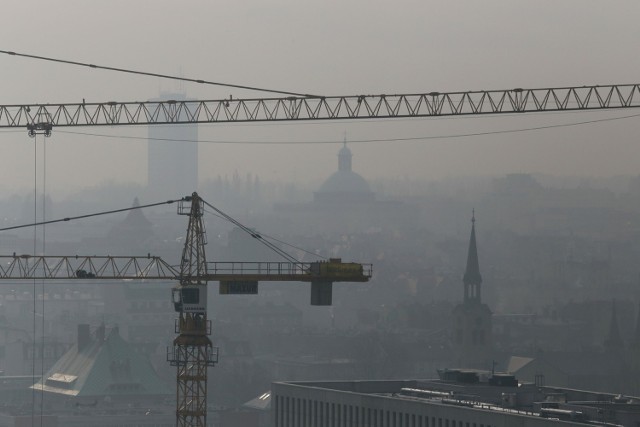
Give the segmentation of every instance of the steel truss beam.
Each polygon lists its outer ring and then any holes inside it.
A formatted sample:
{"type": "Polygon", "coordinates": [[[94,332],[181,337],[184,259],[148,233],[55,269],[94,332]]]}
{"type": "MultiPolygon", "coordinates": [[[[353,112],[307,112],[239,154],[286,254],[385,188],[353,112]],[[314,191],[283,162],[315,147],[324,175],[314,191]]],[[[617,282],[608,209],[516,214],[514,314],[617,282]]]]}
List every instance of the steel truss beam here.
{"type": "Polygon", "coordinates": [[[14,255],[12,256],[0,256],[0,279],[102,279],[106,280],[113,279],[127,279],[174,280],[179,276],[179,272],[159,257],[149,255],[136,257],[120,256],[48,256],[14,255]]]}
{"type": "Polygon", "coordinates": [[[50,124],[55,127],[78,126],[128,125],[248,122],[272,121],[395,118],[539,112],[554,111],[593,110],[640,107],[640,84],[635,84],[551,88],[453,92],[435,92],[412,94],[395,94],[313,97],[295,97],[182,101],[76,103],[16,105],[0,105],[0,128],[31,127],[41,124],[50,124]]]}
{"type": "MultiPolygon", "coordinates": [[[[235,280],[260,281],[290,281],[309,282],[318,280],[358,282],[367,282],[372,276],[372,264],[357,264],[362,266],[362,271],[357,273],[349,272],[312,273],[312,263],[272,262],[208,262],[206,272],[186,271],[193,276],[181,276],[179,271],[161,258],[156,256],[38,256],[26,255],[0,255],[0,280],[7,279],[23,280],[27,279],[50,280],[48,279],[81,280],[95,279],[106,280],[178,280],[182,277],[191,277],[201,281],[231,281],[235,280]]],[[[189,256],[199,255],[188,252],[189,256]]]]}

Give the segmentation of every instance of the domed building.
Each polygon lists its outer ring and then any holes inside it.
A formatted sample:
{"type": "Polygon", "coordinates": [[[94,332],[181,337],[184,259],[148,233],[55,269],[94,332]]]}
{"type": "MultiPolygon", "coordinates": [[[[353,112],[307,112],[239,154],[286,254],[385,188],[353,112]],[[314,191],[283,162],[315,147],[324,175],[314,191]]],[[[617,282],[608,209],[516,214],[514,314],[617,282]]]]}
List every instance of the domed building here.
{"type": "Polygon", "coordinates": [[[411,223],[415,223],[416,210],[393,199],[377,200],[376,195],[372,190],[368,182],[360,175],[352,170],[352,151],[348,148],[346,138],[338,154],[338,169],[330,175],[313,194],[313,201],[305,203],[294,203],[280,202],[274,204],[274,210],[278,215],[278,219],[286,228],[287,232],[296,232],[311,235],[315,233],[357,233],[392,228],[411,223]]]}
{"type": "Polygon", "coordinates": [[[346,140],[345,138],[344,145],[339,152],[338,157],[338,170],[325,180],[319,189],[314,194],[314,201],[320,203],[335,203],[372,202],[375,198],[367,181],[357,173],[352,171],[352,155],[351,151],[346,145],[346,140]]]}

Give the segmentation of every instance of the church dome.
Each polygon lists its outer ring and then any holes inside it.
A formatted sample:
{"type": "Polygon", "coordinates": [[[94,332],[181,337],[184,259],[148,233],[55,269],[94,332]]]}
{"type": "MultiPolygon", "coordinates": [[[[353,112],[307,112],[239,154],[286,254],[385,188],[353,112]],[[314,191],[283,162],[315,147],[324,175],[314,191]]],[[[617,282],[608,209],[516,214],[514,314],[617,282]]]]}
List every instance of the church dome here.
{"type": "Polygon", "coordinates": [[[374,199],[374,196],[367,181],[357,173],[352,171],[352,154],[345,141],[344,145],[339,152],[338,157],[338,171],[334,172],[321,186],[314,196],[316,201],[370,201],[374,199]]]}
{"type": "Polygon", "coordinates": [[[323,193],[371,193],[370,187],[367,181],[360,175],[352,171],[337,171],[324,181],[324,182],[319,189],[318,192],[323,193]]]}

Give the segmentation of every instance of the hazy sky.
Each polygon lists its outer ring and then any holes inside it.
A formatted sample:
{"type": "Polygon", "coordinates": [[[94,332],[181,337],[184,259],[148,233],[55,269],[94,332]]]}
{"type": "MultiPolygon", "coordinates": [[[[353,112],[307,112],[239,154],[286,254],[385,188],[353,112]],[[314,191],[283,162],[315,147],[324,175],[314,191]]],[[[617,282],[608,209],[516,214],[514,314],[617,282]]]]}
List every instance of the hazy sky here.
{"type": "MultiPolygon", "coordinates": [[[[130,0],[26,1],[3,0],[0,49],[119,67],[223,82],[326,95],[547,87],[590,84],[638,83],[640,26],[640,1],[619,1],[564,0],[402,1],[352,0],[330,1],[286,0],[200,1],[130,0]]],[[[639,174],[640,170],[640,117],[575,127],[511,134],[402,143],[397,142],[352,144],[355,169],[367,178],[384,177],[437,178],[446,176],[522,172],[581,175],[639,174]]],[[[144,100],[157,97],[160,91],[184,89],[191,98],[254,97],[255,93],[119,74],[0,55],[0,100],[2,104],[144,100]]],[[[424,119],[368,122],[292,123],[261,125],[201,125],[200,139],[213,141],[341,141],[345,132],[349,139],[421,137],[504,130],[640,114],[640,110],[453,119],[424,119]]],[[[111,128],[66,128],[47,140],[47,187],[52,193],[108,181],[146,183],[146,142],[73,134],[69,132],[135,136],[146,136],[145,127],[119,127],[111,128]]],[[[263,178],[318,183],[336,169],[338,145],[221,145],[202,143],[199,167],[201,179],[234,173],[257,173],[263,178]]],[[[2,181],[0,190],[34,188],[34,146],[26,132],[0,132],[2,181]]]]}

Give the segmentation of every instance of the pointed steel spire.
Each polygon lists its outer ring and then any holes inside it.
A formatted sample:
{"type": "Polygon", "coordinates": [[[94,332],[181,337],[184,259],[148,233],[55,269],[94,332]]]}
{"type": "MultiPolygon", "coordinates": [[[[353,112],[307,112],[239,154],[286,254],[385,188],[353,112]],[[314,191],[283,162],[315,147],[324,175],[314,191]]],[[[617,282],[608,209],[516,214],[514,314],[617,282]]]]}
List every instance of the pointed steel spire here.
{"type": "Polygon", "coordinates": [[[466,268],[463,278],[463,283],[466,285],[479,285],[482,283],[482,279],[479,268],[478,254],[477,250],[475,228],[475,210],[472,210],[472,226],[469,244],[466,268]]]}
{"type": "Polygon", "coordinates": [[[352,172],[352,154],[350,150],[347,146],[346,131],[345,133],[343,146],[340,150],[338,156],[338,171],[352,172]]]}

